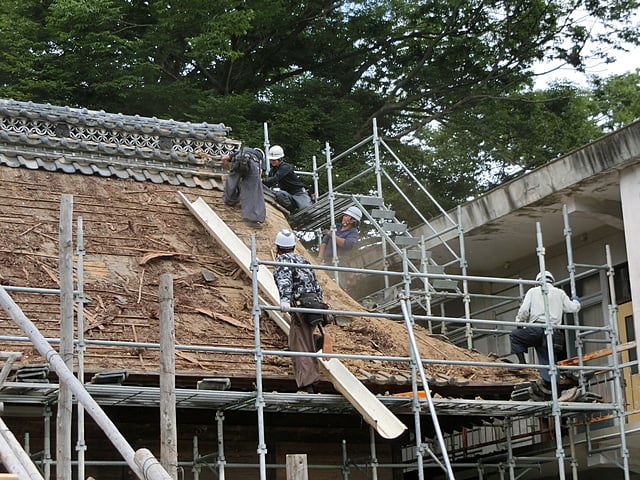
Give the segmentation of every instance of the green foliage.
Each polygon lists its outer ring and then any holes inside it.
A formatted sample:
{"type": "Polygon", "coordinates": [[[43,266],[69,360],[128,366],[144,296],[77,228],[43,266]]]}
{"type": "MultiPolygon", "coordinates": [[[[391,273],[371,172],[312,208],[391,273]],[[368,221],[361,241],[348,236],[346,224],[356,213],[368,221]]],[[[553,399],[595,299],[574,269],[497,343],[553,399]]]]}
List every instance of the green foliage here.
{"type": "Polygon", "coordinates": [[[420,133],[419,138],[426,146],[424,158],[420,160],[424,181],[431,185],[431,190],[449,206],[463,199],[476,196],[496,185],[570,151],[577,146],[587,144],[602,135],[602,130],[596,125],[591,104],[585,93],[569,85],[556,85],[543,92],[535,91],[503,99],[495,99],[449,116],[446,121],[420,133]]]}
{"type": "Polygon", "coordinates": [[[601,79],[595,78],[592,82],[593,89],[592,96],[595,108],[598,113],[597,119],[600,123],[604,131],[609,132],[620,128],[640,118],[640,69],[634,72],[622,75],[613,76],[606,79],[601,79]]]}

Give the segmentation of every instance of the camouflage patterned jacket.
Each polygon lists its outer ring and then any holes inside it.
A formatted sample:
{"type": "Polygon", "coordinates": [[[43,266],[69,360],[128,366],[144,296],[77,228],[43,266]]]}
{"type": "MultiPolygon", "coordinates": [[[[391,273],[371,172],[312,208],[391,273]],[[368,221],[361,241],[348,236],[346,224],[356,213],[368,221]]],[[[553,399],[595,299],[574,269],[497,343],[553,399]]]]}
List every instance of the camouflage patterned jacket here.
{"type": "MultiPolygon", "coordinates": [[[[306,293],[315,293],[319,301],[323,301],[323,292],[321,287],[315,276],[314,270],[302,267],[276,266],[273,273],[274,279],[278,289],[281,299],[287,299],[291,302],[295,301],[302,295],[306,293]]],[[[280,255],[276,258],[276,262],[293,263],[304,265],[311,265],[304,257],[292,252],[280,255]]]]}

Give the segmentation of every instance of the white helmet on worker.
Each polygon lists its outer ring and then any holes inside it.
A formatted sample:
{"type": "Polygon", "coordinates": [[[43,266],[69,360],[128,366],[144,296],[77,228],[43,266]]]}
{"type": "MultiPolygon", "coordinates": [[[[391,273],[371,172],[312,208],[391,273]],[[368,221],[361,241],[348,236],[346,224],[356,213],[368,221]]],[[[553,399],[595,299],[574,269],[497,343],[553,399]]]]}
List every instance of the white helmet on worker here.
{"type": "Polygon", "coordinates": [[[285,156],[284,151],[282,147],[278,145],[273,145],[275,146],[270,147],[268,153],[268,159],[270,160],[283,158],[285,156]]]}
{"type": "Polygon", "coordinates": [[[358,207],[354,206],[349,206],[344,213],[344,215],[347,215],[359,222],[360,222],[362,217],[362,213],[360,209],[358,207]]]}
{"type": "Polygon", "coordinates": [[[290,249],[295,247],[296,237],[294,233],[287,229],[281,229],[277,234],[275,238],[275,245],[283,249],[290,249]]]}
{"type": "Polygon", "coordinates": [[[545,277],[547,283],[555,283],[555,281],[554,277],[549,271],[545,271],[543,275],[543,273],[539,273],[536,277],[536,281],[540,282],[544,276],[544,279],[545,277]]]}

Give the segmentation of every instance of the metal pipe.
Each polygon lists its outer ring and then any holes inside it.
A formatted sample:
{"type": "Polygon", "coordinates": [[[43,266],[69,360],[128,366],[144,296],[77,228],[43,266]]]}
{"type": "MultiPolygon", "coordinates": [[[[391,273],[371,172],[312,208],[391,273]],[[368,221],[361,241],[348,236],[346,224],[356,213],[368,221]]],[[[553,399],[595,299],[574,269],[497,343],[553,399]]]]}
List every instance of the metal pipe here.
{"type": "Polygon", "coordinates": [[[261,347],[260,324],[260,313],[258,276],[259,266],[256,253],[256,241],[255,234],[251,234],[251,255],[252,289],[253,305],[252,309],[254,324],[255,359],[256,379],[256,399],[255,401],[257,413],[258,427],[258,443],[257,452],[259,456],[260,474],[260,480],[267,480],[266,463],[266,455],[267,451],[264,427],[264,410],[265,402],[263,393],[262,378],[262,361],[263,355],[261,347]]]}
{"type": "MultiPolygon", "coordinates": [[[[620,433],[620,454],[622,459],[624,478],[626,480],[630,480],[629,463],[629,451],[626,443],[625,426],[624,397],[624,390],[621,377],[622,375],[619,368],[618,353],[611,354],[611,361],[614,368],[613,372],[614,396],[617,405],[616,412],[618,419],[618,426],[620,433]]],[[[610,301],[610,305],[608,319],[610,331],[609,336],[614,350],[619,341],[619,336],[616,324],[617,320],[617,303],[614,278],[614,270],[612,261],[612,257],[609,245],[605,245],[605,249],[608,268],[607,273],[609,283],[610,301]]]]}
{"type": "Polygon", "coordinates": [[[84,387],[68,368],[58,352],[49,345],[33,323],[29,320],[3,288],[0,288],[0,303],[5,311],[23,331],[27,334],[38,351],[46,360],[57,374],[61,382],[67,385],[76,397],[79,402],[83,403],[87,411],[102,429],[136,475],[141,479],[162,479],[171,480],[171,477],[163,470],[153,469],[154,477],[145,477],[143,472],[135,460],[135,452],[113,423],[97,403],[89,394],[84,387]]]}
{"type": "Polygon", "coordinates": [[[556,449],[556,458],[558,466],[559,480],[565,480],[564,457],[565,457],[562,440],[561,429],[561,409],[557,401],[558,395],[558,382],[559,378],[557,366],[555,364],[555,357],[553,347],[553,327],[550,317],[548,295],[549,288],[545,275],[546,268],[545,261],[545,250],[542,238],[540,222],[536,222],[537,251],[540,271],[542,279],[540,286],[542,293],[546,323],[545,332],[547,341],[548,369],[550,379],[552,396],[552,414],[554,421],[556,449]]]}
{"type": "Polygon", "coordinates": [[[347,448],[345,439],[343,439],[342,442],[342,474],[343,480],[348,480],[350,475],[349,468],[349,464],[347,448]]]}
{"type": "MultiPolygon", "coordinates": [[[[333,188],[333,172],[331,155],[329,142],[325,142],[325,150],[327,170],[327,180],[329,199],[329,208],[332,249],[332,262],[336,268],[338,265],[336,237],[335,206],[334,207],[335,195],[333,188]]],[[[339,273],[337,270],[333,272],[334,279],[338,284],[339,280],[339,273]]]]}
{"type": "Polygon", "coordinates": [[[224,450],[224,413],[221,409],[216,412],[217,436],[218,456],[216,460],[218,479],[221,480],[225,480],[225,466],[226,462],[224,450]]]}
{"type": "MultiPolygon", "coordinates": [[[[411,355],[416,361],[422,384],[423,389],[426,398],[437,439],[441,450],[444,462],[444,469],[447,473],[448,479],[455,479],[448,456],[446,446],[439,423],[424,370],[420,358],[420,354],[414,334],[412,322],[413,322],[410,307],[410,303],[405,299],[401,299],[400,303],[402,310],[407,331],[411,355]]],[[[403,263],[403,270],[408,273],[406,251],[403,263]]]]}
{"type": "Polygon", "coordinates": [[[371,480],[378,480],[378,461],[376,451],[376,443],[375,441],[376,437],[376,433],[374,428],[369,424],[370,441],[371,467],[371,480]]]}
{"type": "Polygon", "coordinates": [[[33,463],[13,434],[0,417],[0,455],[2,459],[2,463],[13,473],[17,474],[20,480],[26,479],[33,480],[42,480],[43,478],[39,471],[33,463]]]}
{"type": "MultiPolygon", "coordinates": [[[[80,382],[84,384],[84,354],[86,349],[86,345],[84,341],[84,307],[85,303],[84,288],[84,257],[85,253],[84,244],[83,219],[81,216],[77,218],[77,244],[76,248],[77,262],[76,272],[77,280],[77,293],[76,297],[77,311],[76,315],[77,321],[77,332],[78,338],[76,346],[78,365],[77,377],[80,382]]],[[[85,479],[85,454],[87,447],[85,440],[85,417],[84,408],[81,403],[77,403],[77,439],[76,443],[77,459],[77,470],[79,479],[85,479]]]]}

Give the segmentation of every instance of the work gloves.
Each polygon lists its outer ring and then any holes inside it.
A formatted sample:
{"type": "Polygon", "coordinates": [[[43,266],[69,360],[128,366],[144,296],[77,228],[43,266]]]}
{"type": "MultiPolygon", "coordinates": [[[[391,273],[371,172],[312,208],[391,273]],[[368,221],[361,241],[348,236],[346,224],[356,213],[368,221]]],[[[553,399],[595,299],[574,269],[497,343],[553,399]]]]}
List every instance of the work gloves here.
{"type": "Polygon", "coordinates": [[[285,312],[289,312],[291,307],[290,302],[290,301],[286,299],[282,299],[280,302],[280,311],[285,312]]]}

